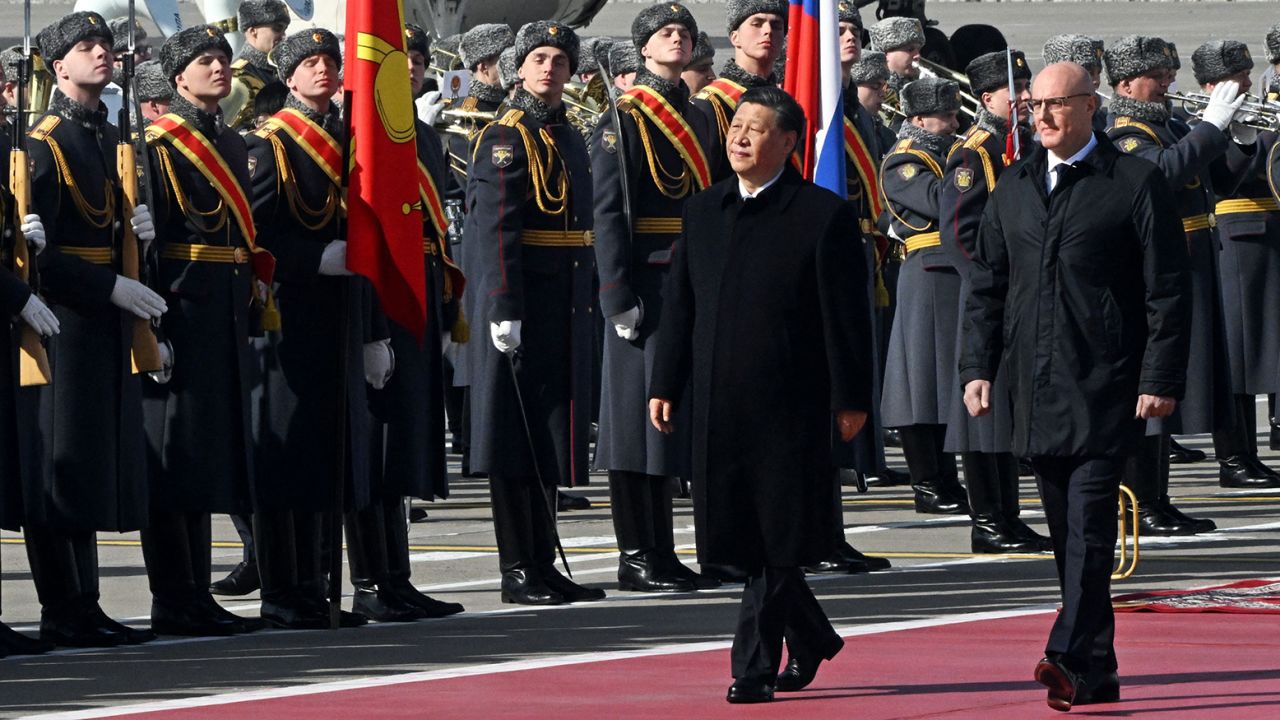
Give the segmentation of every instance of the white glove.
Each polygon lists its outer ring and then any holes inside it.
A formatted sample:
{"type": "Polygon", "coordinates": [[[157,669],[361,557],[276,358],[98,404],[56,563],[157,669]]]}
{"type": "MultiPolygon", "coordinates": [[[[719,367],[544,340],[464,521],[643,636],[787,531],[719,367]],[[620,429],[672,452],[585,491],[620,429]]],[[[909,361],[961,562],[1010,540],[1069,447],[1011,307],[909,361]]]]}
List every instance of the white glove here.
{"type": "Polygon", "coordinates": [[[50,337],[58,333],[60,329],[60,323],[52,310],[33,292],[20,312],[21,319],[43,337],[50,337]]]}
{"type": "Polygon", "coordinates": [[[1247,97],[1239,92],[1239,84],[1234,81],[1227,81],[1218,84],[1211,90],[1209,101],[1201,115],[1202,121],[1213,125],[1224,132],[1247,97]]]}
{"type": "Polygon", "coordinates": [[[147,373],[148,377],[157,384],[166,384],[171,380],[174,366],[174,352],[171,343],[167,340],[159,343],[158,347],[161,363],[161,370],[147,373]]]}
{"type": "Polygon", "coordinates": [[[394,371],[394,355],[388,339],[363,344],[364,373],[366,381],[375,389],[383,389],[394,371]]]}
{"type": "Polygon", "coordinates": [[[148,208],[144,203],[136,206],[130,219],[130,223],[134,233],[137,238],[142,241],[142,245],[144,253],[156,236],[153,220],[148,208]]]}
{"type": "Polygon", "coordinates": [[[118,276],[110,296],[110,301],[118,307],[132,313],[142,319],[158,319],[167,309],[167,305],[162,297],[141,283],[123,276],[118,276]]]}
{"type": "Polygon", "coordinates": [[[501,352],[505,354],[513,353],[521,344],[521,320],[490,323],[491,337],[494,346],[501,352]]]}
{"type": "Polygon", "coordinates": [[[424,94],[415,101],[418,118],[427,125],[434,125],[446,103],[442,98],[442,92],[435,90],[424,94]]]}
{"type": "Polygon", "coordinates": [[[327,244],[322,252],[318,271],[321,275],[336,276],[348,276],[353,274],[347,268],[347,242],[342,240],[332,240],[327,244]]]}
{"type": "Polygon", "coordinates": [[[637,306],[631,309],[609,317],[609,321],[613,324],[616,334],[621,338],[628,341],[638,340],[640,334],[638,329],[643,320],[644,315],[642,302],[637,298],[637,306]]]}
{"type": "Polygon", "coordinates": [[[38,255],[46,246],[46,234],[40,216],[35,214],[30,214],[23,217],[20,225],[20,229],[30,248],[38,255]]]}

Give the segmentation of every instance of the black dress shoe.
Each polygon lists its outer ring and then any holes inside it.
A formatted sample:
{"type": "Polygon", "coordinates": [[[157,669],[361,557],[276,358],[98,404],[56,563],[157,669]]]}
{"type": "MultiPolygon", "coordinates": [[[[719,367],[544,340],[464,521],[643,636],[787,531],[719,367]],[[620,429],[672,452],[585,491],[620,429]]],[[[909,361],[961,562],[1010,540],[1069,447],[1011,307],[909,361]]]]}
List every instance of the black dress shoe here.
{"type": "Polygon", "coordinates": [[[585,496],[573,494],[557,491],[557,507],[560,512],[580,510],[586,510],[591,508],[590,500],[585,496]]]}
{"type": "Polygon", "coordinates": [[[329,627],[329,619],[327,611],[321,612],[318,608],[295,599],[277,602],[266,600],[261,602],[261,617],[267,627],[286,629],[302,630],[321,629],[329,627]]]}
{"type": "Polygon", "coordinates": [[[1207,459],[1206,453],[1200,450],[1185,447],[1180,444],[1171,438],[1169,450],[1169,462],[1172,464],[1186,464],[1200,462],[1207,459]]]}
{"type": "Polygon", "coordinates": [[[1028,552],[1038,552],[1053,553],[1053,546],[1051,538],[1038,533],[1029,526],[1016,515],[1012,516],[1005,515],[1004,520],[1007,528],[1016,536],[1032,543],[1037,549],[1028,552]]]}
{"type": "Polygon", "coordinates": [[[258,570],[256,563],[251,561],[242,561],[224,578],[211,584],[208,589],[212,594],[227,596],[241,596],[259,590],[261,586],[258,570]]]}
{"type": "Polygon", "coordinates": [[[846,542],[841,542],[839,546],[839,551],[842,557],[852,561],[861,563],[866,567],[868,571],[877,571],[889,569],[891,566],[891,561],[887,558],[866,555],[855,548],[846,542]]]}
{"type": "Polygon", "coordinates": [[[885,467],[879,469],[873,474],[868,477],[867,481],[868,485],[884,487],[897,486],[905,486],[910,484],[910,477],[909,473],[885,467]]]}
{"type": "Polygon", "coordinates": [[[1158,505],[1154,507],[1144,506],[1139,503],[1139,529],[1140,535],[1156,536],[1183,536],[1194,535],[1197,531],[1194,523],[1173,516],[1165,512],[1164,508],[1158,505]]]}
{"type": "Polygon", "coordinates": [[[232,613],[224,608],[208,593],[203,593],[199,600],[206,612],[212,617],[220,621],[234,623],[236,634],[244,634],[263,629],[266,624],[259,618],[245,617],[232,613]]]}
{"type": "Polygon", "coordinates": [[[46,653],[54,649],[54,644],[46,640],[31,637],[17,632],[4,623],[0,622],[0,656],[13,655],[37,655],[46,653]]]}
{"type": "Polygon", "coordinates": [[[845,468],[843,467],[838,469],[838,479],[842,487],[854,487],[858,493],[866,493],[868,490],[868,481],[866,476],[854,468],[845,468]]]}
{"type": "Polygon", "coordinates": [[[801,690],[808,686],[814,678],[821,660],[804,661],[794,656],[791,656],[782,672],[776,678],[775,688],[776,692],[792,692],[801,690]]]}
{"type": "Polygon", "coordinates": [[[956,498],[934,487],[925,485],[913,485],[915,512],[922,514],[940,514],[945,515],[968,514],[969,510],[967,504],[963,504],[956,498]]]}
{"type": "Polygon", "coordinates": [[[1088,672],[1077,691],[1073,706],[1120,702],[1120,684],[1118,675],[1115,670],[1102,673],[1088,672]]]}
{"type": "Polygon", "coordinates": [[[1001,519],[980,516],[974,520],[971,530],[971,551],[978,554],[1037,553],[1043,550],[1040,536],[1033,538],[1020,536],[1001,519]]]}
{"type": "Polygon", "coordinates": [[[666,592],[677,593],[694,591],[696,587],[691,579],[680,577],[670,572],[664,563],[660,562],[661,558],[657,551],[644,551],[635,553],[621,553],[619,558],[618,581],[619,590],[645,592],[666,592]]]}
{"type": "Polygon", "coordinates": [[[1065,712],[1070,710],[1074,702],[1081,683],[1078,675],[1059,662],[1046,657],[1037,664],[1034,670],[1034,677],[1036,681],[1048,689],[1046,702],[1050,708],[1059,711],[1065,712]]]}
{"type": "Polygon", "coordinates": [[[156,639],[156,633],[149,629],[138,629],[122,624],[107,616],[101,608],[95,604],[91,610],[90,621],[102,628],[119,634],[123,639],[123,645],[134,645],[146,643],[156,639]]]}
{"type": "Polygon", "coordinates": [[[1034,477],[1034,471],[1029,461],[1024,458],[1018,458],[1018,471],[1019,477],[1034,477]]]}
{"type": "Polygon", "coordinates": [[[352,612],[375,622],[411,622],[426,617],[416,606],[412,606],[403,601],[400,596],[390,589],[380,584],[376,587],[356,587],[353,595],[352,612]]]}
{"type": "Polygon", "coordinates": [[[1191,524],[1197,534],[1212,532],[1217,529],[1216,522],[1211,519],[1205,518],[1197,518],[1189,516],[1173,505],[1169,497],[1165,495],[1161,501],[1161,507],[1165,514],[1181,522],[1191,524]]]}
{"type": "Polygon", "coordinates": [[[54,617],[42,617],[40,629],[40,637],[42,641],[63,647],[84,648],[108,648],[126,644],[123,634],[100,626],[87,616],[73,616],[54,617]]]}
{"type": "Polygon", "coordinates": [[[509,604],[536,605],[557,605],[565,603],[566,599],[559,593],[550,588],[538,572],[530,569],[515,569],[503,573],[501,581],[501,602],[509,604]]]}
{"type": "Polygon", "coordinates": [[[595,588],[589,588],[578,584],[560,573],[552,564],[540,569],[541,574],[546,585],[554,592],[558,593],[566,603],[587,602],[603,600],[606,596],[605,590],[595,588]]]}
{"type": "Polygon", "coordinates": [[[428,512],[425,508],[415,507],[411,507],[409,513],[408,518],[410,523],[425,523],[428,519],[428,512]]]}
{"type": "Polygon", "coordinates": [[[717,579],[697,573],[680,561],[673,549],[664,551],[657,551],[659,554],[658,561],[664,569],[665,574],[686,580],[692,583],[696,590],[714,589],[721,586],[721,582],[717,579]]]}
{"type": "Polygon", "coordinates": [[[1280,424],[1277,423],[1277,418],[1270,418],[1269,443],[1269,449],[1275,451],[1280,450],[1280,424]]]}
{"type": "Polygon", "coordinates": [[[153,631],[161,635],[196,637],[217,637],[238,634],[241,630],[239,624],[233,621],[217,618],[211,612],[197,604],[197,600],[179,602],[157,599],[153,599],[151,607],[151,626],[153,631]]]}
{"type": "Polygon", "coordinates": [[[431,619],[444,617],[464,612],[464,606],[459,603],[441,601],[426,595],[417,590],[409,580],[401,578],[396,578],[389,581],[390,588],[399,596],[402,601],[419,609],[425,618],[431,619]]]}
{"type": "Polygon", "coordinates": [[[834,554],[826,560],[804,567],[805,571],[812,574],[857,574],[870,572],[870,568],[866,564],[845,559],[837,554],[834,554]]]}
{"type": "Polygon", "coordinates": [[[701,575],[716,579],[723,583],[744,584],[749,577],[748,573],[743,569],[733,565],[706,563],[700,563],[701,575]]]}
{"type": "Polygon", "coordinates": [[[899,430],[895,428],[885,428],[882,433],[882,439],[884,447],[890,447],[901,448],[902,446],[901,438],[899,430]]]}
{"type": "Polygon", "coordinates": [[[1237,455],[1220,459],[1219,483],[1221,487],[1251,489],[1280,487],[1280,477],[1272,470],[1264,465],[1257,459],[1247,455],[1237,455]]]}
{"type": "Polygon", "coordinates": [[[764,680],[743,678],[735,680],[728,690],[726,697],[727,702],[734,704],[743,704],[771,702],[774,698],[774,687],[764,680]]]}

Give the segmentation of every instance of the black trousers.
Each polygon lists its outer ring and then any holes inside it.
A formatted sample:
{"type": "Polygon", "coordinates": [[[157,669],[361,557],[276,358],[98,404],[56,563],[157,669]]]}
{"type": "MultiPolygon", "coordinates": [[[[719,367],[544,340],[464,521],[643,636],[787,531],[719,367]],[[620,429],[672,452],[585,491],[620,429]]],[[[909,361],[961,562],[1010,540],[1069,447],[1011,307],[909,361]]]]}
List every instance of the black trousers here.
{"type": "Polygon", "coordinates": [[[176,604],[187,602],[193,597],[206,594],[211,578],[211,540],[210,517],[207,513],[173,512],[152,511],[148,528],[141,530],[141,542],[151,593],[156,600],[176,604]]]}
{"type": "Polygon", "coordinates": [[[242,560],[245,562],[256,562],[256,550],[254,542],[252,527],[252,519],[251,515],[243,515],[238,514],[230,516],[233,525],[243,544],[242,560]]]}
{"type": "Polygon", "coordinates": [[[408,580],[411,573],[409,560],[408,539],[403,496],[388,496],[375,501],[365,509],[348,512],[345,517],[345,524],[352,585],[365,588],[383,585],[393,580],[408,580]]]}
{"type": "Polygon", "coordinates": [[[765,567],[752,570],[744,588],[737,627],[731,653],[731,668],[734,679],[758,679],[773,685],[780,666],[784,638],[790,656],[808,659],[819,658],[830,659],[843,647],[843,640],[835,631],[804,578],[803,571],[797,567],[765,567]]]}
{"type": "Polygon", "coordinates": [[[28,525],[23,528],[26,549],[38,599],[42,607],[42,617],[55,618],[82,611],[87,606],[96,605],[100,598],[96,534],[92,531],[70,531],[35,525],[28,525]]]}
{"type": "Polygon", "coordinates": [[[555,487],[543,488],[534,477],[520,476],[490,475],[491,503],[501,571],[540,568],[555,564],[555,535],[553,511],[555,487]]]}
{"type": "Polygon", "coordinates": [[[1046,655],[1059,658],[1069,668],[1077,672],[1110,671],[1116,668],[1114,645],[1115,622],[1110,594],[1110,581],[1118,532],[1117,511],[1119,485],[1125,460],[1118,458],[1041,458],[1032,458],[1031,464],[1039,485],[1053,546],[1063,605],[1052,629],[1046,647],[1046,655]]]}
{"type": "Polygon", "coordinates": [[[608,472],[611,503],[611,514],[620,551],[629,555],[655,551],[666,553],[674,553],[673,516],[673,499],[670,478],[633,472],[612,470],[608,472]]]}
{"type": "Polygon", "coordinates": [[[322,533],[325,522],[321,513],[284,510],[255,512],[252,517],[261,585],[261,597],[265,601],[281,604],[290,604],[306,600],[323,602],[326,592],[322,533]]]}

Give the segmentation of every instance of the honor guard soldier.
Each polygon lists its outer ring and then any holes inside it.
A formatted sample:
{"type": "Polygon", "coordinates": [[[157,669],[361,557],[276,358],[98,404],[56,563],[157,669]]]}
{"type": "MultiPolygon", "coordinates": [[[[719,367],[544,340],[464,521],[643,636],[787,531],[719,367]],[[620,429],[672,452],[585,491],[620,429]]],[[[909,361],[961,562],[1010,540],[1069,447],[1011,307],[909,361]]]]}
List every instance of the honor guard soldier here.
{"type": "MultiPolygon", "coordinates": [[[[1277,68],[1280,68],[1280,23],[1270,27],[1264,39],[1267,52],[1268,67],[1262,77],[1265,88],[1265,97],[1268,102],[1277,102],[1280,98],[1280,80],[1277,76],[1277,68]]],[[[1269,396],[1269,447],[1273,450],[1280,450],[1280,421],[1277,417],[1277,394],[1272,392],[1269,396]]],[[[1267,182],[1276,200],[1280,204],[1280,194],[1276,194],[1275,178],[1279,177],[1280,168],[1274,167],[1278,157],[1272,144],[1272,149],[1268,151],[1268,157],[1266,161],[1267,182]]]]}
{"type": "Polygon", "coordinates": [[[634,46],[624,41],[619,41],[610,45],[608,53],[609,62],[608,63],[614,87],[620,92],[625,92],[631,89],[642,61],[634,46]]]}
{"type": "MultiPolygon", "coordinates": [[[[39,500],[41,478],[35,388],[25,386],[21,363],[35,360],[35,350],[28,359],[20,359],[20,348],[41,338],[57,335],[59,323],[54,313],[34,291],[29,278],[19,275],[19,258],[25,263],[45,249],[46,241],[44,227],[36,215],[19,216],[14,197],[6,185],[0,188],[0,237],[5,238],[0,253],[0,306],[10,320],[0,346],[0,528],[16,532],[23,525],[28,501],[39,500]],[[21,232],[12,232],[16,224],[21,232]]],[[[53,650],[54,644],[18,633],[0,621],[0,656],[39,654],[53,650]]],[[[11,145],[14,125],[0,121],[0,171],[8,178],[11,145]]],[[[16,68],[11,69],[7,57],[0,57],[3,73],[0,82],[20,78],[16,68]]],[[[0,109],[9,110],[7,98],[0,98],[0,109]]]]}
{"type": "MultiPolygon", "coordinates": [[[[271,626],[289,628],[328,627],[321,536],[327,513],[332,513],[335,476],[344,475],[345,509],[358,510],[369,505],[367,383],[381,388],[391,372],[392,361],[384,318],[370,312],[372,288],[346,268],[346,240],[340,239],[342,131],[338,108],[330,100],[338,83],[341,54],[338,39],[326,29],[308,29],[287,37],[274,51],[277,66],[291,91],[284,108],[247,139],[255,217],[262,245],[276,256],[276,294],[281,326],[266,357],[264,415],[257,440],[259,453],[253,522],[262,587],[262,616],[271,626]],[[337,451],[317,453],[317,447],[335,447],[345,406],[345,468],[335,467],[337,451]]],[[[364,617],[342,612],[343,625],[362,624],[364,617]]]]}
{"type": "MultiPolygon", "coordinates": [[[[476,25],[461,36],[458,50],[464,67],[471,72],[471,81],[465,97],[447,107],[467,113],[480,113],[482,117],[493,114],[508,97],[500,82],[498,61],[503,50],[513,45],[515,37],[509,25],[498,23],[476,25]]],[[[473,129],[467,136],[451,134],[447,137],[449,159],[459,188],[465,188],[467,180],[467,168],[471,158],[471,150],[479,129],[485,125],[485,120],[473,120],[462,124],[473,129]]]]}
{"type": "Polygon", "coordinates": [[[237,27],[244,35],[244,41],[232,65],[233,81],[231,93],[220,104],[229,127],[245,132],[253,129],[255,98],[265,85],[279,78],[270,54],[284,38],[291,21],[288,8],[282,0],[245,0],[237,9],[237,27]]]}
{"type": "MultiPolygon", "coordinates": [[[[449,497],[445,452],[444,379],[443,336],[451,331],[463,286],[460,275],[443,253],[447,227],[441,190],[448,176],[440,137],[421,120],[417,120],[418,184],[424,213],[423,244],[428,314],[421,341],[396,323],[389,323],[396,370],[384,387],[370,391],[370,405],[375,421],[371,435],[372,479],[372,505],[347,514],[347,532],[352,582],[355,587],[353,611],[375,621],[404,621],[453,615],[464,610],[460,604],[439,601],[420,593],[412,583],[404,499],[408,496],[429,500],[449,497]]],[[[430,49],[430,38],[422,27],[407,23],[405,31],[413,96],[422,93],[430,49]]]]}
{"type": "Polygon", "coordinates": [[[145,121],[149,123],[167,113],[174,96],[174,88],[170,83],[160,62],[156,60],[150,60],[137,65],[134,82],[134,93],[139,103],[141,113],[145,121]]]}
{"type": "Polygon", "coordinates": [[[921,76],[917,63],[926,40],[922,25],[918,19],[906,17],[886,17],[868,29],[872,49],[884,54],[890,75],[884,101],[896,111],[889,125],[895,129],[903,122],[900,92],[905,85],[921,76]]]}
{"type": "Polygon", "coordinates": [[[585,142],[566,118],[562,89],[577,67],[578,39],[567,25],[541,20],[521,27],[515,42],[522,86],[479,137],[468,185],[466,238],[471,322],[489,336],[475,339],[470,352],[472,468],[489,475],[504,603],[549,604],[601,599],[604,592],[576,585],[553,568],[557,541],[553,501],[556,483],[579,485],[587,481],[587,455],[596,333],[592,223],[592,180],[585,142]]]}
{"type": "MultiPolygon", "coordinates": [[[[108,123],[99,95],[111,80],[113,38],[102,16],[92,12],[75,12],[49,26],[39,35],[42,55],[58,77],[48,112],[34,125],[28,145],[33,167],[33,208],[47,222],[48,246],[37,260],[44,293],[60,324],[61,332],[48,349],[53,382],[39,388],[40,429],[43,447],[43,486],[28,507],[25,530],[28,555],[41,606],[41,638],[64,646],[107,646],[139,643],[155,638],[151,632],[133,629],[109,619],[100,609],[95,531],[121,532],[141,529],[147,522],[147,480],[140,379],[130,368],[136,321],[158,319],[167,308],[163,299],[143,284],[122,274],[125,236],[118,229],[126,209],[119,206],[120,186],[114,162],[120,133],[108,123]]],[[[139,205],[128,219],[142,244],[155,238],[146,205],[139,205]]]]}
{"type": "Polygon", "coordinates": [[[711,43],[709,36],[705,31],[699,31],[690,60],[681,75],[682,79],[688,87],[690,93],[696,95],[707,85],[714,81],[717,77],[714,67],[715,50],[711,43]]]}
{"type": "Polygon", "coordinates": [[[206,636],[243,633],[260,625],[222,609],[210,595],[210,513],[249,513],[254,479],[250,392],[259,375],[249,335],[259,332],[267,297],[257,289],[269,287],[274,260],[258,247],[250,200],[247,151],[243,137],[220,122],[218,103],[231,89],[231,47],[213,25],[189,26],[169,37],[160,50],[163,79],[177,89],[167,111],[144,131],[150,150],[161,293],[176,311],[165,315],[160,327],[175,359],[169,373],[153,373],[145,391],[151,485],[150,522],[141,535],[152,595],[151,628],[160,634],[206,636]]]}
{"type": "MultiPolygon", "coordinates": [[[[114,39],[112,50],[115,58],[115,66],[117,70],[116,78],[117,82],[120,77],[118,73],[122,66],[122,58],[128,53],[128,41],[129,17],[122,16],[111,19],[108,24],[114,39]]],[[[135,61],[139,64],[152,58],[152,49],[149,43],[143,42],[149,37],[146,29],[134,19],[134,39],[135,43],[134,54],[135,61]]]]}
{"type": "Polygon", "coordinates": [[[749,88],[778,85],[781,81],[773,72],[775,63],[783,54],[787,33],[788,3],[783,0],[728,0],[726,7],[729,39],[735,55],[723,65],[717,79],[706,86],[694,98],[693,105],[707,117],[709,134],[704,144],[710,163],[713,183],[734,174],[728,162],[726,143],[729,126],[741,97],[749,88]]]}
{"type": "MultiPolygon", "coordinates": [[[[1104,42],[1100,39],[1078,34],[1060,34],[1049,38],[1042,47],[1045,66],[1062,62],[1073,62],[1084,67],[1090,76],[1095,88],[1095,97],[1099,108],[1102,108],[1105,100],[1096,90],[1101,87],[1104,51],[1104,42]]],[[[1095,132],[1106,132],[1106,112],[1094,112],[1092,123],[1095,132]]]]}
{"type": "Polygon", "coordinates": [[[1215,230],[1213,168],[1225,177],[1222,161],[1232,141],[1229,132],[1232,119],[1244,98],[1238,83],[1231,81],[1218,84],[1194,129],[1172,114],[1165,95],[1175,75],[1176,56],[1169,44],[1158,38],[1133,35],[1121,39],[1105,52],[1104,61],[1108,80],[1115,92],[1108,108],[1108,135],[1122,152],[1135,154],[1157,164],[1173,187],[1186,236],[1191,268],[1192,341],[1187,372],[1186,394],[1171,417],[1151,420],[1141,454],[1130,461],[1124,483],[1136,494],[1140,511],[1140,533],[1150,535],[1183,535],[1214,530],[1212,520],[1190,518],[1173,506],[1168,494],[1169,435],[1215,432],[1215,450],[1220,458],[1235,457],[1244,451],[1232,430],[1244,408],[1231,397],[1218,272],[1218,238],[1215,230]]]}
{"type": "Polygon", "coordinates": [[[709,161],[698,138],[705,136],[705,117],[690,108],[687,87],[680,78],[691,52],[698,25],[687,8],[675,3],[662,3],[641,10],[631,25],[633,46],[644,59],[631,89],[620,97],[616,110],[606,111],[591,139],[597,263],[600,287],[600,307],[608,320],[604,340],[600,419],[595,467],[608,471],[612,518],[620,550],[618,588],[647,592],[685,592],[720,584],[712,579],[703,580],[679,561],[674,552],[672,478],[686,474],[683,435],[663,435],[647,422],[647,383],[656,349],[656,328],[663,308],[662,286],[671,262],[672,247],[682,228],[682,212],[686,198],[710,185],[709,161]]]}
{"type": "MultiPolygon", "coordinates": [[[[1017,133],[1017,150],[1030,152],[1032,139],[1028,126],[1031,72],[1022,51],[985,53],[972,60],[965,69],[974,96],[981,101],[973,126],[950,150],[940,191],[939,209],[942,247],[961,276],[961,298],[967,297],[981,219],[986,203],[1004,170],[1018,159],[1010,133],[1017,133]],[[1017,105],[1017,125],[1013,127],[1013,102],[1017,105]]],[[[1018,460],[1012,454],[1012,428],[1006,401],[1008,390],[1003,372],[994,381],[992,411],[980,417],[970,417],[960,393],[951,393],[945,451],[960,454],[972,517],[971,548],[974,553],[1044,552],[1052,550],[1048,539],[1036,533],[1020,519],[1018,460]]],[[[957,319],[957,330],[963,322],[963,302],[957,319]]],[[[957,348],[963,347],[960,332],[956,335],[957,348]]]]}
{"type": "MultiPolygon", "coordinates": [[[[1237,186],[1219,193],[1214,210],[1221,247],[1218,265],[1220,276],[1230,384],[1238,409],[1235,429],[1222,432],[1215,439],[1222,488],[1280,488],[1280,474],[1262,464],[1258,456],[1255,396],[1280,391],[1280,318],[1264,299],[1276,296],[1280,287],[1280,209],[1271,195],[1265,164],[1278,139],[1274,131],[1261,132],[1235,123],[1229,129],[1235,140],[1245,142],[1256,136],[1252,153],[1242,153],[1240,144],[1234,143],[1228,148],[1225,164],[1233,171],[1243,166],[1239,176],[1223,179],[1237,186]]],[[[1233,40],[1208,41],[1193,52],[1192,61],[1196,81],[1207,95],[1223,82],[1238,82],[1242,95],[1252,86],[1249,75],[1254,65],[1246,44],[1233,40]]]]}
{"type": "Polygon", "coordinates": [[[916,512],[936,514],[963,514],[970,511],[957,477],[955,459],[943,449],[951,396],[956,390],[956,309],[960,300],[960,278],[940,240],[939,198],[946,155],[954,140],[959,106],[958,86],[954,82],[928,77],[906,84],[900,94],[905,119],[898,133],[899,141],[882,162],[881,184],[891,218],[890,235],[905,244],[906,256],[898,281],[898,301],[887,356],[881,407],[885,427],[898,428],[912,483],[916,512]]]}

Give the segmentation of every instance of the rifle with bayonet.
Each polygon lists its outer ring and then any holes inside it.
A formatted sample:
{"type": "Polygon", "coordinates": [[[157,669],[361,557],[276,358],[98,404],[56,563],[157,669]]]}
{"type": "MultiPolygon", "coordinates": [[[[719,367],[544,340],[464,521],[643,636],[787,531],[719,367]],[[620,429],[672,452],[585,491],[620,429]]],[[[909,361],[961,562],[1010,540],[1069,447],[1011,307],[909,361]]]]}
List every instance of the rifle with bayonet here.
{"type": "MultiPolygon", "coordinates": [[[[17,107],[12,120],[12,142],[9,163],[9,188],[14,198],[14,208],[8,220],[13,228],[13,271],[18,278],[28,284],[34,294],[39,292],[39,276],[28,249],[27,241],[21,230],[22,219],[30,213],[31,199],[31,179],[26,143],[30,97],[29,88],[33,66],[31,39],[30,0],[24,2],[24,36],[22,57],[19,61],[16,95],[17,107]]],[[[39,333],[24,322],[20,328],[19,349],[19,377],[21,386],[45,385],[50,382],[51,374],[46,351],[39,333]]]]}

